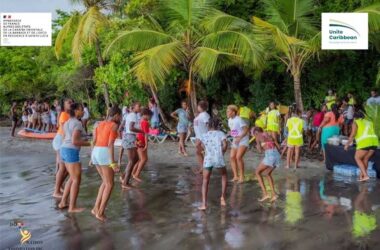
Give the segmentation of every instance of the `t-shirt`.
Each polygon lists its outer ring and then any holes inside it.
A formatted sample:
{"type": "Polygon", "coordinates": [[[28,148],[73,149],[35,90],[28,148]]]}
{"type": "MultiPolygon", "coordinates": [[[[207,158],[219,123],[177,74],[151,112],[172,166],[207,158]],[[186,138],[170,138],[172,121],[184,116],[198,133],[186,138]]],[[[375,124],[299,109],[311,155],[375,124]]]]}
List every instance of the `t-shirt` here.
{"type": "Polygon", "coordinates": [[[229,118],[228,123],[228,125],[231,131],[231,136],[234,137],[240,136],[243,132],[243,127],[246,127],[247,125],[244,121],[240,116],[236,116],[233,118],[229,118]]]}
{"type": "Polygon", "coordinates": [[[225,166],[225,165],[222,148],[222,142],[226,139],[226,135],[222,132],[213,130],[215,131],[209,131],[204,134],[201,139],[201,141],[203,144],[205,148],[205,155],[203,165],[205,168],[210,167],[218,167],[225,166]]]}
{"type": "Polygon", "coordinates": [[[188,115],[186,111],[182,108],[180,108],[175,111],[175,112],[178,116],[179,121],[178,124],[184,126],[188,126],[189,121],[188,119],[188,115]]]}
{"type": "Polygon", "coordinates": [[[89,111],[87,107],[84,107],[83,112],[84,110],[84,114],[82,119],[88,119],[90,115],[89,111]]]}
{"type": "Polygon", "coordinates": [[[131,112],[126,116],[125,121],[124,133],[127,134],[136,134],[135,132],[131,131],[130,130],[130,124],[133,123],[136,128],[138,125],[138,118],[136,113],[135,112],[131,112]]]}
{"type": "Polygon", "coordinates": [[[379,104],[380,106],[380,96],[376,96],[378,97],[371,97],[368,99],[367,100],[367,105],[374,105],[379,104]]]}
{"type": "Polygon", "coordinates": [[[146,143],[145,138],[145,134],[149,133],[149,122],[144,119],[141,119],[140,124],[140,129],[145,133],[138,133],[137,136],[137,140],[142,142],[146,143]]]}
{"type": "Polygon", "coordinates": [[[324,126],[326,127],[335,126],[339,126],[339,125],[342,121],[342,116],[341,116],[337,119],[335,119],[335,114],[332,112],[327,112],[325,115],[325,117],[329,117],[330,119],[330,121],[324,126]]]}
{"type": "Polygon", "coordinates": [[[81,121],[80,121],[76,118],[70,118],[70,119],[66,121],[63,127],[64,135],[64,137],[62,147],[69,148],[79,149],[81,148],[74,145],[73,145],[72,141],[72,137],[75,130],[79,130],[81,132],[83,131],[83,127],[81,121]]]}
{"type": "Polygon", "coordinates": [[[314,115],[313,120],[313,126],[318,127],[319,127],[322,122],[324,118],[325,113],[323,112],[318,112],[318,113],[314,115]]]}
{"type": "Polygon", "coordinates": [[[63,127],[64,123],[70,119],[70,115],[66,112],[64,111],[60,113],[58,127],[59,125],[57,133],[61,135],[63,135],[64,131],[63,133],[63,127]]]}
{"type": "Polygon", "coordinates": [[[96,139],[96,141],[95,146],[102,147],[108,147],[111,140],[111,142],[113,141],[117,138],[118,134],[117,131],[115,131],[112,129],[115,124],[114,122],[110,121],[102,121],[98,123],[95,129],[96,139]]]}
{"type": "Polygon", "coordinates": [[[206,112],[201,112],[194,120],[194,128],[195,134],[197,139],[201,139],[201,138],[204,134],[208,132],[208,124],[210,117],[210,115],[206,112]]]}

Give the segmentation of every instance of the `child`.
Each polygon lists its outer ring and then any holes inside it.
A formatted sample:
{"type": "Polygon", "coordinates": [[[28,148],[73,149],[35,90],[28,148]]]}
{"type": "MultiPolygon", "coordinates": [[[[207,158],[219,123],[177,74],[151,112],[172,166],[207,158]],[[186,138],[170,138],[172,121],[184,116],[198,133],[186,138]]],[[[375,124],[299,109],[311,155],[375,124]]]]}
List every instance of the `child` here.
{"type": "Polygon", "coordinates": [[[101,221],[105,221],[106,218],[104,213],[114,185],[114,172],[118,172],[119,168],[115,163],[114,150],[114,142],[118,135],[118,128],[121,118],[121,110],[117,106],[113,106],[109,112],[109,118],[96,124],[94,131],[93,143],[94,147],[92,151],[91,158],[92,163],[96,166],[98,172],[102,180],[94,207],[91,212],[95,217],[101,221]]]}
{"type": "Polygon", "coordinates": [[[218,130],[219,125],[220,121],[216,118],[212,118],[208,123],[209,131],[202,136],[201,141],[202,146],[205,151],[205,155],[203,163],[203,173],[202,196],[202,204],[199,208],[199,210],[207,210],[207,201],[208,187],[212,170],[214,168],[219,169],[222,176],[222,192],[220,200],[222,206],[226,206],[225,198],[227,185],[227,172],[225,166],[224,158],[224,154],[227,148],[226,135],[222,132],[218,130]]]}
{"type": "Polygon", "coordinates": [[[142,181],[139,177],[142,170],[148,159],[148,150],[147,152],[148,144],[148,140],[149,126],[150,128],[149,122],[153,114],[153,113],[150,109],[146,108],[144,108],[141,113],[142,116],[140,122],[140,129],[141,129],[143,133],[138,133],[137,135],[137,139],[136,143],[138,155],[139,159],[134,168],[132,173],[132,177],[137,181],[140,182],[142,181]]]}
{"type": "Polygon", "coordinates": [[[304,121],[300,118],[299,117],[301,113],[296,107],[292,112],[292,116],[288,120],[286,124],[286,126],[288,129],[288,133],[287,144],[288,148],[287,155],[287,164],[286,168],[290,167],[291,160],[293,159],[293,155],[295,152],[295,169],[299,167],[300,155],[300,149],[303,144],[303,131],[304,121]]]}
{"type": "Polygon", "coordinates": [[[244,183],[244,162],[243,158],[249,145],[249,129],[246,122],[241,118],[237,115],[238,109],[236,105],[229,105],[227,108],[228,125],[231,131],[231,136],[233,137],[232,148],[230,153],[230,157],[231,167],[234,175],[232,181],[238,181],[238,183],[244,183]]]}
{"type": "Polygon", "coordinates": [[[42,111],[41,118],[43,124],[42,129],[42,131],[49,131],[50,127],[50,110],[47,108],[46,107],[42,107],[42,111]]]}
{"type": "Polygon", "coordinates": [[[181,108],[179,108],[173,112],[172,111],[171,117],[172,117],[177,120],[178,120],[177,128],[177,132],[179,136],[179,147],[178,152],[179,154],[184,156],[188,156],[186,151],[185,144],[185,138],[188,132],[189,122],[189,118],[187,101],[184,99],[181,103],[181,108]]]}
{"type": "Polygon", "coordinates": [[[28,112],[25,108],[25,110],[23,110],[22,117],[23,127],[26,128],[28,127],[28,112]]]}
{"type": "Polygon", "coordinates": [[[57,114],[56,109],[54,105],[52,105],[50,111],[50,116],[51,126],[50,131],[56,131],[57,127],[57,114]]]}
{"type": "Polygon", "coordinates": [[[201,144],[201,140],[202,136],[208,132],[208,124],[210,117],[210,116],[207,112],[208,107],[208,103],[205,101],[200,101],[198,104],[197,108],[198,114],[195,118],[193,123],[196,140],[195,142],[196,150],[196,154],[199,165],[199,169],[194,173],[202,173],[202,169],[204,157],[202,152],[203,150],[201,144]]]}
{"type": "Polygon", "coordinates": [[[262,128],[258,127],[254,127],[252,135],[256,137],[257,149],[260,151],[265,150],[265,156],[257,168],[255,172],[258,181],[263,193],[262,199],[259,199],[260,202],[264,201],[268,199],[273,202],[278,198],[276,194],[273,180],[272,173],[275,168],[280,166],[280,152],[279,154],[280,147],[274,134],[270,133],[264,132],[262,128]],[[264,183],[262,174],[266,173],[271,189],[271,198],[267,193],[264,183]]]}

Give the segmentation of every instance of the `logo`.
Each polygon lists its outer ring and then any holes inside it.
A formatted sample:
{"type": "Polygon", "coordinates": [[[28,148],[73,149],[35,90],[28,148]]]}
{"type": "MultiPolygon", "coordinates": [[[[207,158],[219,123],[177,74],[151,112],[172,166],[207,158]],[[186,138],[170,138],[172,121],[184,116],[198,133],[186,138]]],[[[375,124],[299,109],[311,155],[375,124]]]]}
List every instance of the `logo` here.
{"type": "Polygon", "coordinates": [[[19,220],[15,220],[10,222],[10,227],[19,229],[18,230],[18,232],[20,236],[20,241],[19,239],[20,244],[18,247],[10,248],[11,249],[42,249],[41,245],[43,244],[43,241],[37,240],[31,240],[32,236],[31,232],[26,227],[24,222],[19,220]]]}
{"type": "Polygon", "coordinates": [[[32,236],[30,231],[29,231],[24,228],[24,224],[22,222],[18,222],[17,225],[19,229],[21,237],[20,242],[22,244],[23,244],[31,239],[31,235],[32,236]]]}
{"type": "Polygon", "coordinates": [[[355,50],[364,49],[368,49],[368,13],[322,13],[322,49],[327,50],[335,49],[336,50],[345,50],[350,49],[355,50]]]}

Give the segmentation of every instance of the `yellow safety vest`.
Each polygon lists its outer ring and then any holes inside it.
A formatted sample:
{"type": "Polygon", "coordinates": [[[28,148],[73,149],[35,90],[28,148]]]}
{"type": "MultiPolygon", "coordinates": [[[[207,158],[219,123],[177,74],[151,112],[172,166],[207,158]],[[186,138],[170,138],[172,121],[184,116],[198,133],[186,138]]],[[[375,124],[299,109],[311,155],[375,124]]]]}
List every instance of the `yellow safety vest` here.
{"type": "Polygon", "coordinates": [[[355,105],[356,103],[355,99],[354,99],[352,96],[349,100],[348,104],[351,105],[355,105]]]}
{"type": "Polygon", "coordinates": [[[331,110],[332,105],[336,102],[335,101],[336,97],[334,96],[326,96],[325,101],[326,101],[326,105],[329,111],[330,110],[331,110]]]}
{"type": "Polygon", "coordinates": [[[244,119],[250,119],[252,110],[249,108],[245,106],[243,107],[241,107],[239,111],[239,116],[244,119]]]}
{"type": "Polygon", "coordinates": [[[297,117],[290,117],[287,122],[288,132],[288,136],[287,141],[288,145],[293,146],[302,146],[303,144],[303,125],[304,121],[301,119],[297,117]]]}
{"type": "Polygon", "coordinates": [[[279,132],[279,111],[277,109],[273,109],[275,110],[271,110],[268,114],[267,121],[267,131],[274,132],[279,132]]]}
{"type": "Polygon", "coordinates": [[[374,127],[372,122],[368,120],[364,119],[355,119],[355,121],[357,125],[357,132],[355,137],[356,145],[356,149],[363,149],[363,148],[375,146],[376,148],[379,144],[379,140],[374,131],[374,127]]]}
{"type": "Polygon", "coordinates": [[[265,114],[262,114],[255,122],[255,126],[258,127],[262,128],[264,131],[266,127],[266,120],[267,118],[265,114]]]}

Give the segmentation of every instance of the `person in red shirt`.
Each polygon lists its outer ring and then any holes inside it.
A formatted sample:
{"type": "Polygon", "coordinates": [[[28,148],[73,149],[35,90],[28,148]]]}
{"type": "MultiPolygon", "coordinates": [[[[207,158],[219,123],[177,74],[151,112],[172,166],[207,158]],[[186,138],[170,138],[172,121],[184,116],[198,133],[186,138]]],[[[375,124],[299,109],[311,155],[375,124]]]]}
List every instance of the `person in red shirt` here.
{"type": "Polygon", "coordinates": [[[114,153],[114,143],[118,135],[118,129],[121,119],[121,111],[119,107],[114,106],[109,110],[107,119],[98,123],[94,129],[93,138],[93,146],[91,156],[91,160],[94,165],[96,165],[97,170],[102,180],[94,207],[90,212],[99,220],[104,222],[106,218],[104,213],[114,185],[114,172],[119,172],[119,167],[116,163],[114,153]]]}
{"type": "Polygon", "coordinates": [[[141,182],[140,175],[141,172],[148,159],[148,154],[147,150],[148,146],[148,140],[149,126],[150,128],[149,122],[152,116],[152,111],[146,108],[144,108],[141,113],[140,128],[143,133],[138,133],[136,139],[136,143],[138,154],[139,159],[134,168],[133,173],[132,171],[132,176],[136,181],[141,182]]]}
{"type": "Polygon", "coordinates": [[[312,134],[312,138],[310,143],[309,150],[312,150],[317,144],[319,140],[319,138],[317,138],[317,135],[318,129],[324,119],[324,116],[327,111],[327,107],[326,105],[322,105],[321,110],[318,112],[313,116],[312,125],[312,131],[311,129],[312,134]]]}

